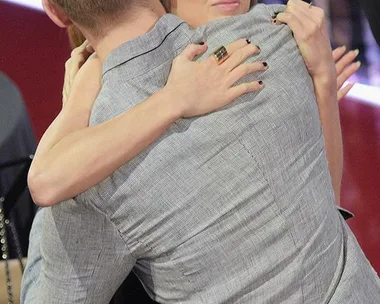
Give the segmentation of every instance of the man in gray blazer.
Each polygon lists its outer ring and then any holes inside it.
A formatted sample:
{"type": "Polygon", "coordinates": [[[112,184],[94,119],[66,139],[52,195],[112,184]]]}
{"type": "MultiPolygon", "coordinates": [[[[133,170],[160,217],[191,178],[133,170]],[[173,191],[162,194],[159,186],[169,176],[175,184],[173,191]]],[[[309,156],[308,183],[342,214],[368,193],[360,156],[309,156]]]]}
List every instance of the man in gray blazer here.
{"type": "Polygon", "coordinates": [[[266,84],[265,90],[241,97],[234,105],[202,117],[179,120],[155,143],[104,181],[76,198],[42,211],[44,229],[41,241],[41,272],[27,303],[81,303],[106,304],[130,271],[134,270],[153,299],[161,303],[358,303],[374,304],[380,301],[380,281],[369,264],[350,230],[336,209],[324,147],[324,142],[311,80],[289,28],[271,25],[271,17],[281,7],[258,5],[246,15],[219,20],[193,31],[174,15],[162,15],[151,31],[120,46],[109,55],[104,63],[102,89],[95,103],[91,119],[91,126],[111,119],[142,101],[165,85],[172,60],[188,44],[207,40],[210,50],[240,38],[249,38],[262,47],[261,54],[272,67],[260,76],[266,84]]]}

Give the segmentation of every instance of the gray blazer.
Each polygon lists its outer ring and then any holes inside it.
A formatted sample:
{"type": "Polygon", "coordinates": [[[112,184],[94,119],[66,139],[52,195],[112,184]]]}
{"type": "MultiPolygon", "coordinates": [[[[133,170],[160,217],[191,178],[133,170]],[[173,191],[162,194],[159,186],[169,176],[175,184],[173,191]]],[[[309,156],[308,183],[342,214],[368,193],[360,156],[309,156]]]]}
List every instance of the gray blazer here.
{"type": "Polygon", "coordinates": [[[336,209],[325,153],[324,142],[311,80],[289,28],[270,24],[271,16],[282,7],[259,5],[246,15],[215,21],[195,32],[173,15],[163,16],[151,32],[125,44],[111,54],[104,65],[103,88],[94,106],[90,124],[97,124],[110,119],[136,105],[165,85],[173,58],[190,42],[207,41],[211,50],[240,38],[248,38],[262,49],[261,55],[251,60],[264,59],[269,63],[270,70],[250,77],[262,79],[267,87],[260,92],[243,96],[232,105],[205,116],[177,121],[160,139],[101,183],[74,199],[44,210],[44,230],[41,245],[42,263],[38,289],[38,303],[107,303],[132,268],[142,281],[147,291],[159,303],[207,303],[359,303],[374,304],[380,301],[380,281],[366,259],[350,230],[336,209]]]}

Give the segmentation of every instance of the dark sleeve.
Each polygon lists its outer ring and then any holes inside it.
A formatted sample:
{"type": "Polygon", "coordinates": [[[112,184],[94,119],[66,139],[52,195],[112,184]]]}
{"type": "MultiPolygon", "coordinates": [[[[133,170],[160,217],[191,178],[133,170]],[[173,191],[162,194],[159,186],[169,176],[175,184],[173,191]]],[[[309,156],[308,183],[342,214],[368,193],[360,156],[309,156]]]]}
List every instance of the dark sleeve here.
{"type": "Polygon", "coordinates": [[[360,3],[365,12],[366,15],[368,19],[375,38],[380,47],[380,1],[378,0],[360,0],[360,3]]]}
{"type": "Polygon", "coordinates": [[[130,274],[120,287],[114,296],[110,304],[123,304],[128,303],[149,304],[159,304],[150,298],[136,275],[132,271],[130,274]]]}

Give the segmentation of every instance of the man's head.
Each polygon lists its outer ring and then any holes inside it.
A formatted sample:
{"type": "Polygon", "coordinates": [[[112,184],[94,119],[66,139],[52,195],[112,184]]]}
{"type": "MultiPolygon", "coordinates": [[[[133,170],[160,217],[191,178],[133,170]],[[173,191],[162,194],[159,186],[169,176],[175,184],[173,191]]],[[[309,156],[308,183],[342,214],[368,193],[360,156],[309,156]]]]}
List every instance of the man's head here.
{"type": "Polygon", "coordinates": [[[59,27],[66,27],[73,23],[92,31],[93,32],[101,33],[104,28],[116,23],[125,17],[126,13],[131,12],[137,7],[145,4],[149,1],[143,0],[43,0],[43,5],[47,14],[59,27]]]}

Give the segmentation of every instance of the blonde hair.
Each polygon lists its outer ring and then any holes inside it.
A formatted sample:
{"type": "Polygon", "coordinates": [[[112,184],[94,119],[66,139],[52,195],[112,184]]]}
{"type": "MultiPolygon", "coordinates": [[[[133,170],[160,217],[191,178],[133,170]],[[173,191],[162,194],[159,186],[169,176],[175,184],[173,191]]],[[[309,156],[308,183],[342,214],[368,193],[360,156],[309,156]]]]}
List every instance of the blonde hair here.
{"type": "Polygon", "coordinates": [[[91,30],[96,31],[108,24],[109,22],[113,22],[117,19],[122,17],[128,10],[136,6],[145,6],[148,1],[142,0],[48,0],[63,9],[70,19],[75,22],[91,30]]]}

